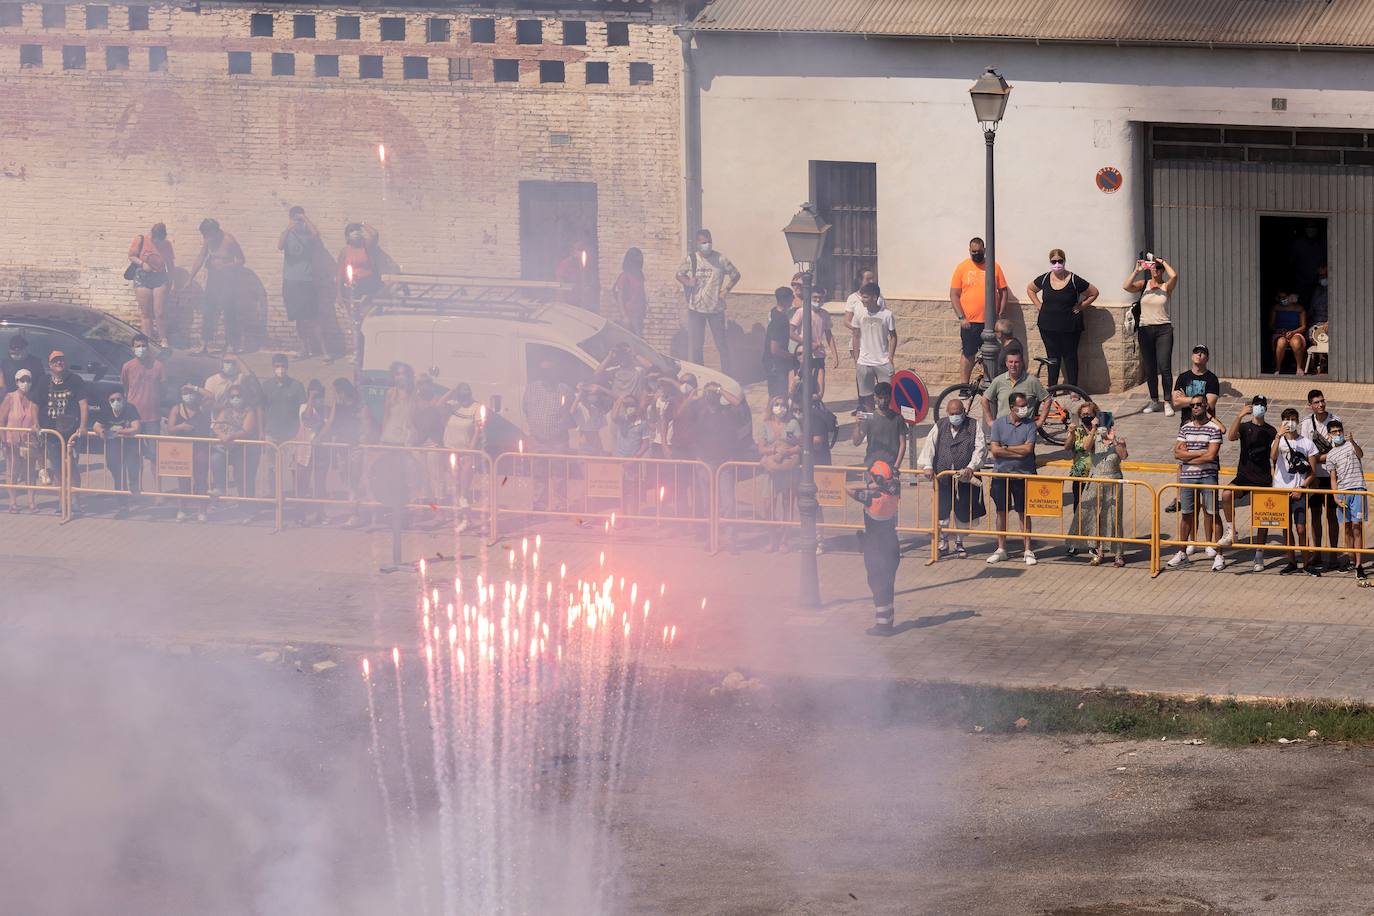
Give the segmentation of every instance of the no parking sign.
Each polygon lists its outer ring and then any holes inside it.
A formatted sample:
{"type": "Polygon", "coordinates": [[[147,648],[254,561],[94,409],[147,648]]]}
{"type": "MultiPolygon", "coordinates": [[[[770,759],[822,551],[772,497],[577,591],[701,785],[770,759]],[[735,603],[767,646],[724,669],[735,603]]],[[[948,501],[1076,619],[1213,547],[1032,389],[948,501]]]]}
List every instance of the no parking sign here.
{"type": "Polygon", "coordinates": [[[900,370],[893,375],[892,382],[891,408],[899,413],[908,424],[913,425],[920,423],[925,417],[929,407],[929,398],[926,388],[917,374],[910,370],[900,370]]]}

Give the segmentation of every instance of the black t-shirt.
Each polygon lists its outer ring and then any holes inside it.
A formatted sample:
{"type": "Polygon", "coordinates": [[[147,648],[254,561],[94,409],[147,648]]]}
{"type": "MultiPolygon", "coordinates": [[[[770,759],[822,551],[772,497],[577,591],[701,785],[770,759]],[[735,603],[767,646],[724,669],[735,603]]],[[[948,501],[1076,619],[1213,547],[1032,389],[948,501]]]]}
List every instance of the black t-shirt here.
{"type": "Polygon", "coordinates": [[[1079,299],[1087,290],[1090,284],[1084,279],[1071,272],[1067,283],[1063,289],[1055,289],[1051,282],[1051,273],[1047,272],[1034,279],[1034,284],[1040,292],[1042,304],[1037,321],[1037,326],[1040,330],[1055,333],[1066,333],[1081,330],[1083,322],[1081,314],[1074,314],[1073,310],[1079,299]]]}
{"type": "Polygon", "coordinates": [[[1218,377],[1209,370],[1200,375],[1196,374],[1190,369],[1179,374],[1174,385],[1174,390],[1182,390],[1185,395],[1191,397],[1209,394],[1219,396],[1221,391],[1218,377]]]}
{"type": "Polygon", "coordinates": [[[864,466],[869,468],[874,460],[883,460],[894,466],[906,429],[906,423],[898,413],[886,414],[880,410],[864,420],[864,432],[866,443],[864,466]]]}
{"type": "Polygon", "coordinates": [[[1239,429],[1240,453],[1237,464],[1236,481],[1243,484],[1258,486],[1272,486],[1272,466],[1270,460],[1270,449],[1278,431],[1270,424],[1258,424],[1246,419],[1241,423],[1239,429]]]}
{"type": "Polygon", "coordinates": [[[791,356],[787,349],[790,342],[789,331],[789,321],[786,312],[771,311],[764,339],[763,364],[766,369],[776,369],[784,367],[791,362],[791,356]],[[781,354],[773,354],[771,345],[773,341],[777,341],[781,346],[781,354]]]}
{"type": "Polygon", "coordinates": [[[45,390],[40,419],[40,427],[55,430],[64,436],[69,436],[77,431],[80,421],[79,401],[88,397],[87,386],[81,378],[73,373],[68,372],[60,384],[50,378],[45,390]]]}

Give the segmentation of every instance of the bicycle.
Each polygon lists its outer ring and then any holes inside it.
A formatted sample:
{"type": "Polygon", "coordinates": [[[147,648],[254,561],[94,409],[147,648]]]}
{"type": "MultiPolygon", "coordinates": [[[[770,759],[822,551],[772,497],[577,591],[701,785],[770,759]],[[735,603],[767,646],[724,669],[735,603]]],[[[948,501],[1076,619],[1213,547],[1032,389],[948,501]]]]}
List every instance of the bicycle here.
{"type": "MultiPolygon", "coordinates": [[[[1062,447],[1067,440],[1069,431],[1075,420],[1076,405],[1070,402],[1076,399],[1079,403],[1091,400],[1088,393],[1080,387],[1064,383],[1048,386],[1049,402],[1048,413],[1044,423],[1039,430],[1040,437],[1050,444],[1062,447]]],[[[969,384],[957,384],[947,387],[933,400],[933,422],[938,422],[942,408],[947,398],[956,397],[964,403],[966,413],[975,417],[975,403],[987,389],[990,381],[984,373],[982,361],[978,360],[969,384]]],[[[1037,364],[1036,375],[1039,379],[1053,361],[1045,357],[1034,357],[1037,364]]],[[[991,418],[979,417],[990,425],[991,418]]]]}

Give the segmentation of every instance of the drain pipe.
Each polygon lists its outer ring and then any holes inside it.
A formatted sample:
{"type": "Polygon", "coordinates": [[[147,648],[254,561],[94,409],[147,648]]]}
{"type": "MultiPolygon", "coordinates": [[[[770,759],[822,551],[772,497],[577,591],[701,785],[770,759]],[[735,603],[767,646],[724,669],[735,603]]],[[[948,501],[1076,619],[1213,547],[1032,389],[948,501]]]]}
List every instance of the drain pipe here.
{"type": "Polygon", "coordinates": [[[700,122],[700,101],[694,57],[692,50],[693,32],[688,29],[679,29],[677,33],[682,45],[683,77],[683,154],[684,176],[684,209],[685,225],[683,233],[684,245],[690,249],[693,234],[701,227],[702,213],[700,122]]]}

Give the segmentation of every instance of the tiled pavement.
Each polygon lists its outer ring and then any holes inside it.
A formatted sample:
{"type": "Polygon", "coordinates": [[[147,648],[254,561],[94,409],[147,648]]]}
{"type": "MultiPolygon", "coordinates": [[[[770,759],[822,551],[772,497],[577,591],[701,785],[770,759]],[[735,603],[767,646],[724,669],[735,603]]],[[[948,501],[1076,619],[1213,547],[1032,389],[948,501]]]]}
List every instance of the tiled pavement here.
{"type": "MultiPolygon", "coordinates": [[[[543,566],[567,561],[570,573],[598,570],[598,553],[608,550],[607,568],[641,582],[667,584],[661,611],[681,625],[676,664],[716,670],[739,668],[761,676],[928,679],[1011,685],[1116,686],[1145,691],[1286,697],[1309,696],[1374,700],[1374,590],[1357,589],[1349,575],[1314,579],[1232,570],[1211,574],[1202,563],[1152,579],[1139,559],[1125,569],[1095,568],[1044,550],[1041,564],[986,566],[981,555],[925,566],[925,554],[906,556],[898,580],[898,634],[884,639],[864,635],[870,614],[860,557],[839,537],[820,561],[825,606],[819,611],[799,610],[794,599],[798,556],[749,552],[709,557],[699,550],[637,541],[632,531],[610,545],[568,524],[545,527],[543,566]]],[[[344,652],[413,640],[415,587],[409,574],[378,575],[390,552],[386,535],[315,529],[272,533],[260,527],[82,519],[60,527],[53,518],[18,515],[0,522],[4,595],[0,626],[76,635],[107,636],[166,644],[329,644],[344,652]]],[[[409,538],[406,556],[453,554],[451,534],[409,538]]],[[[482,563],[480,538],[462,539],[464,576],[474,576],[482,563]]],[[[492,571],[505,567],[499,546],[488,553],[492,571]]],[[[452,575],[452,565],[441,564],[435,574],[452,575]]]]}

